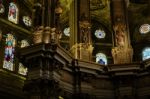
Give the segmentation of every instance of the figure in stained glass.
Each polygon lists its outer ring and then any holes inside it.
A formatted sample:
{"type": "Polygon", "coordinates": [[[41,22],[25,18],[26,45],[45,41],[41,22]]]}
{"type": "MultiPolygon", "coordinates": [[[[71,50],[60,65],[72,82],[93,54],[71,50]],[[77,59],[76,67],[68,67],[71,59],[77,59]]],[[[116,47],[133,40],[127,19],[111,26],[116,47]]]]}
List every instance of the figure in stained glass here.
{"type": "Polygon", "coordinates": [[[15,48],[15,39],[13,35],[11,34],[7,34],[5,46],[5,57],[4,61],[3,68],[5,68],[9,70],[13,70],[14,54],[15,48]]]}
{"type": "Polygon", "coordinates": [[[18,23],[18,9],[15,3],[10,3],[9,8],[8,16],[8,20],[16,24],[18,23]]]}

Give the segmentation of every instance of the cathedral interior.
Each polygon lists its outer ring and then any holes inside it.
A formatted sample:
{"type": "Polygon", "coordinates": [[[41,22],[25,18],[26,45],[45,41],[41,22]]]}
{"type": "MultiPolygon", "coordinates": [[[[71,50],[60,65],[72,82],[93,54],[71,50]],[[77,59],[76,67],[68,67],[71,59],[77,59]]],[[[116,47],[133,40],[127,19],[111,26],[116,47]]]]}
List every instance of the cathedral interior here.
{"type": "Polygon", "coordinates": [[[150,10],[150,0],[0,0],[0,99],[82,99],[150,99],[150,10]]]}

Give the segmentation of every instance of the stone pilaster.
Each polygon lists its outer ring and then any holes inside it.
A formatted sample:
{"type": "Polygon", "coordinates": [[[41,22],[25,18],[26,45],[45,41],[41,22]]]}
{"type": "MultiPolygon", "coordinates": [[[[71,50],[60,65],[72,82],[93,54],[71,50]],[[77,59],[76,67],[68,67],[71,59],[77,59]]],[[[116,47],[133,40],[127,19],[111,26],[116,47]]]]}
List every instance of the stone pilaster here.
{"type": "Polygon", "coordinates": [[[114,39],[115,45],[114,43],[115,47],[112,50],[112,54],[114,61],[115,64],[126,63],[130,63],[132,62],[133,50],[130,43],[129,29],[128,26],[127,11],[127,7],[126,0],[111,0],[112,14],[112,20],[114,32],[114,39]]]}
{"type": "Polygon", "coordinates": [[[73,7],[71,7],[71,13],[74,12],[76,13],[73,13],[73,17],[69,18],[74,20],[70,22],[71,28],[71,34],[72,32],[71,41],[71,51],[73,55],[76,58],[74,59],[79,59],[89,61],[91,61],[92,57],[92,52],[93,50],[91,36],[91,32],[90,15],[89,0],[75,0],[71,3],[73,3],[73,7]],[[74,24],[74,23],[72,22],[76,21],[78,22],[74,24]],[[84,2],[84,6],[83,4],[84,2]]]}

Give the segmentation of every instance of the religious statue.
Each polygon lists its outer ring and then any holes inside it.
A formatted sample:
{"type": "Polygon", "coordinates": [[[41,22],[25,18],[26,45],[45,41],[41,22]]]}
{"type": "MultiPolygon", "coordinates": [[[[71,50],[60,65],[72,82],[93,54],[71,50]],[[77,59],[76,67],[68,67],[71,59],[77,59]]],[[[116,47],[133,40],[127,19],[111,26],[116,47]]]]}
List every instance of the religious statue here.
{"type": "Polygon", "coordinates": [[[125,46],[126,38],[125,31],[124,27],[125,29],[125,27],[121,25],[117,25],[116,27],[115,25],[114,31],[115,29],[116,40],[115,38],[116,44],[116,46],[123,46],[121,47],[125,46]]]}
{"type": "Polygon", "coordinates": [[[80,22],[80,26],[81,38],[81,43],[83,43],[88,44],[89,42],[90,37],[89,39],[90,31],[90,23],[86,20],[85,20],[80,22]]]}
{"type": "Polygon", "coordinates": [[[132,56],[133,52],[131,46],[130,46],[128,41],[127,38],[127,34],[128,36],[127,32],[126,27],[124,24],[117,24],[114,28],[115,33],[115,37],[116,47],[115,46],[112,50],[112,55],[114,59],[114,63],[116,64],[121,63],[130,63],[132,60],[132,56]]]}

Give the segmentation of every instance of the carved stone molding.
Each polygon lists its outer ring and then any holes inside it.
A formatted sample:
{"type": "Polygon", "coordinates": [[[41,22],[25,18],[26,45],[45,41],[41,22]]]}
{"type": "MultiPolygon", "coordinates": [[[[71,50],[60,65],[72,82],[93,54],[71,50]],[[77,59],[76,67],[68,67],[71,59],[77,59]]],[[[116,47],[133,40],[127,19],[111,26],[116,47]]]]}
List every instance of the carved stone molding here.
{"type": "Polygon", "coordinates": [[[38,30],[35,30],[34,34],[33,32],[33,40],[34,44],[41,43],[42,42],[43,34],[44,30],[43,32],[44,27],[42,26],[41,26],[36,29],[38,30]]]}
{"type": "Polygon", "coordinates": [[[61,32],[56,29],[57,28],[45,27],[41,26],[36,29],[38,30],[35,30],[34,34],[33,32],[33,40],[34,44],[43,43],[57,43],[58,45],[59,41],[60,37],[61,39],[61,32]]]}
{"type": "Polygon", "coordinates": [[[119,46],[121,47],[114,47],[112,50],[112,55],[114,60],[114,64],[120,64],[127,63],[131,63],[132,62],[133,50],[131,47],[123,47],[119,46]]]}
{"type": "Polygon", "coordinates": [[[84,43],[79,43],[81,44],[76,44],[71,48],[71,52],[74,56],[76,59],[86,60],[87,61],[91,61],[92,60],[92,56],[93,48],[91,44],[88,44],[88,45],[84,43]]]}

